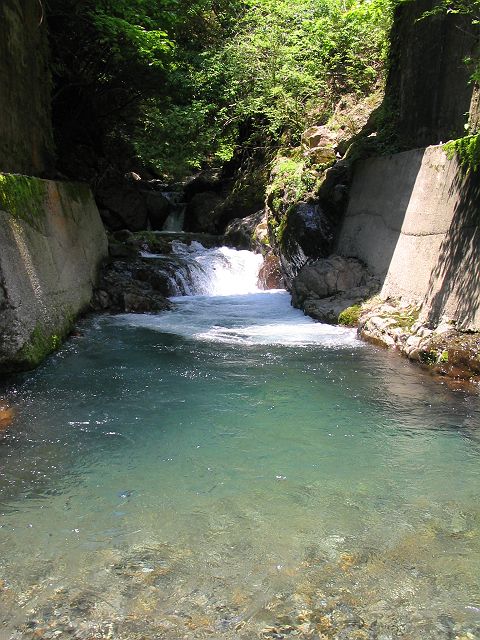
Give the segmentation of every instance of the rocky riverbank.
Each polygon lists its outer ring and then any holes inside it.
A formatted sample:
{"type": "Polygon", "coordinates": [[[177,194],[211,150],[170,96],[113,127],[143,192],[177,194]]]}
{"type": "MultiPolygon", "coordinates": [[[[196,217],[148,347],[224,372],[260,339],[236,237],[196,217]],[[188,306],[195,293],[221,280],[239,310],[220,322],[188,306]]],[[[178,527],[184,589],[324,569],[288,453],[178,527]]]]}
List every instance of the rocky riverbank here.
{"type": "Polygon", "coordinates": [[[399,298],[385,298],[380,296],[381,284],[358,259],[331,256],[304,265],[293,280],[291,290],[293,306],[303,309],[304,313],[321,322],[357,327],[359,336],[372,343],[398,351],[410,360],[419,364],[434,374],[444,379],[455,388],[478,389],[480,384],[480,334],[476,332],[466,332],[458,329],[454,320],[444,316],[439,323],[429,322],[420,305],[411,304],[399,298]]]}
{"type": "Polygon", "coordinates": [[[480,333],[458,331],[453,320],[445,318],[436,326],[430,324],[422,318],[421,309],[404,303],[400,300],[373,298],[357,308],[346,312],[342,318],[348,319],[349,313],[358,316],[358,332],[361,337],[371,342],[397,350],[411,361],[418,363],[435,375],[445,379],[449,385],[455,388],[480,389],[480,333]]]}

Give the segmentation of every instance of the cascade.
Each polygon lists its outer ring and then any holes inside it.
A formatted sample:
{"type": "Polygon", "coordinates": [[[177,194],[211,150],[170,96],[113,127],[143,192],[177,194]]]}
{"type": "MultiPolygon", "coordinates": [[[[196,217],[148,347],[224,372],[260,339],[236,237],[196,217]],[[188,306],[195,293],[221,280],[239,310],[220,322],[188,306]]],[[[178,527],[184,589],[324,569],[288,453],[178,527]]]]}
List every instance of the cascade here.
{"type": "Polygon", "coordinates": [[[0,445],[0,607],[3,637],[18,640],[37,638],[139,638],[237,640],[241,638],[312,637],[322,619],[335,638],[432,638],[478,638],[478,583],[480,550],[478,492],[479,447],[475,429],[480,422],[478,402],[435,383],[416,368],[357,340],[354,330],[317,323],[292,307],[287,291],[256,289],[261,257],[247,252],[177,243],[170,255],[149,257],[169,271],[184,294],[172,298],[175,309],[157,314],[100,315],[83,320],[79,333],[12,391],[1,390],[6,404],[17,409],[0,445]]]}
{"type": "Polygon", "coordinates": [[[258,292],[258,274],[263,262],[262,256],[245,250],[239,251],[225,246],[211,249],[207,249],[195,240],[189,245],[175,239],[172,243],[172,253],[168,256],[142,252],[142,257],[155,261],[156,266],[168,280],[172,296],[182,296],[203,295],[220,296],[258,292]]]}
{"type": "Polygon", "coordinates": [[[175,232],[182,231],[184,223],[186,206],[185,202],[181,202],[182,192],[174,191],[170,192],[163,192],[163,196],[167,199],[170,204],[170,213],[165,222],[163,227],[163,231],[175,232]]]}
{"type": "Polygon", "coordinates": [[[140,326],[164,333],[180,335],[185,338],[224,344],[267,345],[302,346],[319,344],[333,347],[359,345],[354,330],[314,322],[300,311],[291,307],[289,294],[284,290],[261,290],[258,286],[258,276],[263,260],[262,256],[246,250],[237,250],[226,247],[207,249],[194,240],[189,246],[179,241],[172,241],[172,255],[160,256],[146,253],[142,255],[158,261],[169,280],[176,309],[173,313],[154,315],[138,315],[132,314],[117,317],[117,321],[134,326],[140,326]]]}

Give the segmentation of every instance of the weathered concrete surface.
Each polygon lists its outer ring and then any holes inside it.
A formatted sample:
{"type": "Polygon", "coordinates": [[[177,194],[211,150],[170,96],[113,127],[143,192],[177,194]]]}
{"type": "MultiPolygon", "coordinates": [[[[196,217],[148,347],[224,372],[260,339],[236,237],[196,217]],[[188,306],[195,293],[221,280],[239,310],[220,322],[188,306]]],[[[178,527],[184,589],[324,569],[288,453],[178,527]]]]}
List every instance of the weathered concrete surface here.
{"type": "Polygon", "coordinates": [[[36,175],[41,175],[50,166],[53,146],[50,99],[51,82],[48,67],[49,56],[46,24],[42,17],[42,5],[36,0],[1,0],[0,5],[0,170],[36,175]]]}
{"type": "Polygon", "coordinates": [[[421,318],[434,326],[440,322],[443,316],[453,319],[460,330],[480,330],[480,226],[479,222],[480,182],[478,174],[466,175],[455,159],[448,160],[442,146],[434,146],[385,157],[363,161],[356,169],[347,211],[336,248],[337,254],[360,258],[382,282],[381,297],[401,298],[405,303],[421,307],[421,318]]]}
{"type": "Polygon", "coordinates": [[[0,374],[34,367],[50,352],[56,348],[71,328],[76,316],[89,304],[99,264],[108,252],[105,232],[88,185],[61,183],[17,176],[0,176],[0,207],[9,211],[0,210],[0,374]]]}
{"type": "MultiPolygon", "coordinates": [[[[475,85],[470,80],[474,66],[466,64],[465,59],[477,60],[480,43],[480,32],[478,25],[472,24],[472,16],[443,12],[424,18],[425,13],[438,5],[438,0],[417,0],[413,2],[399,3],[395,10],[391,41],[388,77],[384,102],[388,109],[390,126],[395,128],[400,142],[405,149],[441,143],[465,135],[464,128],[469,110],[473,113],[471,106],[475,85]]],[[[472,125],[476,124],[472,117],[472,125]]]]}

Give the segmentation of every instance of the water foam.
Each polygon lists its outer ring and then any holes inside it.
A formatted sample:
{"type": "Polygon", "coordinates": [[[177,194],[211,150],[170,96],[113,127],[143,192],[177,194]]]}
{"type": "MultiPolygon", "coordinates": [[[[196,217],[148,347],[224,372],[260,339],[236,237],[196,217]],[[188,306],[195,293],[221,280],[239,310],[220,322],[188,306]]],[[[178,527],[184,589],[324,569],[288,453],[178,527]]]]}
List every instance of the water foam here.
{"type": "Polygon", "coordinates": [[[187,265],[189,283],[185,290],[186,295],[172,298],[176,308],[175,312],[156,315],[120,315],[119,320],[134,326],[140,326],[164,333],[178,335],[184,338],[219,343],[243,345],[273,345],[296,346],[320,345],[330,347],[349,346],[360,346],[354,330],[315,322],[300,311],[291,307],[289,294],[283,290],[262,291],[258,287],[258,274],[263,261],[261,256],[248,251],[240,251],[225,247],[207,249],[195,241],[189,246],[179,242],[173,242],[173,253],[187,265]]]}

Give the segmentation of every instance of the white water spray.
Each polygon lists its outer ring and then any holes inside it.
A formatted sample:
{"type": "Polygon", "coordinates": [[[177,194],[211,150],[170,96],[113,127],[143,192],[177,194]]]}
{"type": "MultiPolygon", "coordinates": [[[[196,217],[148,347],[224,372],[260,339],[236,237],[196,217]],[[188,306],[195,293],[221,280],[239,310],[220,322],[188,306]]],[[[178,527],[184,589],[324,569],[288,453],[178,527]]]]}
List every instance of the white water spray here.
{"type": "Polygon", "coordinates": [[[191,282],[189,295],[229,296],[234,295],[241,295],[258,292],[258,276],[263,260],[262,256],[245,250],[238,251],[224,246],[212,249],[206,249],[199,243],[194,241],[188,246],[175,240],[172,244],[173,253],[190,263],[190,272],[191,282]]]}
{"type": "Polygon", "coordinates": [[[239,251],[225,247],[206,249],[195,241],[189,246],[175,241],[172,245],[174,255],[181,266],[174,276],[178,285],[180,275],[183,283],[181,295],[172,298],[176,308],[174,312],[157,315],[130,315],[121,317],[123,322],[195,340],[240,345],[272,345],[295,346],[321,345],[331,347],[361,346],[354,330],[318,323],[307,317],[299,310],[292,308],[289,294],[283,290],[263,291],[258,288],[258,275],[262,262],[262,257],[248,251],[239,251]]]}

